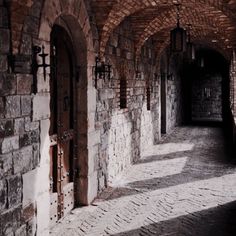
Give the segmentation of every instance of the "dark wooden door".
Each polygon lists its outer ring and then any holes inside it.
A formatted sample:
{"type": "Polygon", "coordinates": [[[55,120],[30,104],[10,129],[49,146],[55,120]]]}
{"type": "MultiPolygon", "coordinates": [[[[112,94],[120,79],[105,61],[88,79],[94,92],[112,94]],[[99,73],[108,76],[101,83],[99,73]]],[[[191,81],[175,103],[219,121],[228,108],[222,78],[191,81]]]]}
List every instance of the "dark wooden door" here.
{"type": "Polygon", "coordinates": [[[56,27],[52,33],[51,50],[51,63],[52,67],[51,74],[51,82],[50,86],[51,90],[51,116],[50,137],[51,141],[50,154],[50,177],[51,183],[50,187],[51,195],[51,221],[52,225],[69,212],[74,206],[74,165],[73,161],[75,156],[74,149],[74,139],[75,133],[74,126],[74,84],[72,51],[69,42],[69,38],[65,31],[61,27],[56,27]]]}

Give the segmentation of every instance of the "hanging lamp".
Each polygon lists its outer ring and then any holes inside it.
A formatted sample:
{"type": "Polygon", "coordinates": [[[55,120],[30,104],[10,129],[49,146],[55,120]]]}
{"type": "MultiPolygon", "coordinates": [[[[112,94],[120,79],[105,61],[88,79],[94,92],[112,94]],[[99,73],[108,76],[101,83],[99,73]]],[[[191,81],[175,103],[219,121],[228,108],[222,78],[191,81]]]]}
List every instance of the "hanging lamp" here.
{"type": "Polygon", "coordinates": [[[177,27],[171,30],[171,51],[174,52],[182,52],[186,51],[186,30],[180,27],[180,4],[178,3],[176,4],[175,4],[177,8],[177,27]]]}
{"type": "Polygon", "coordinates": [[[191,41],[191,36],[190,32],[191,28],[191,24],[188,24],[189,30],[188,29],[187,40],[187,46],[186,44],[187,50],[186,49],[187,55],[187,57],[190,61],[195,60],[195,49],[194,45],[191,41]]]}

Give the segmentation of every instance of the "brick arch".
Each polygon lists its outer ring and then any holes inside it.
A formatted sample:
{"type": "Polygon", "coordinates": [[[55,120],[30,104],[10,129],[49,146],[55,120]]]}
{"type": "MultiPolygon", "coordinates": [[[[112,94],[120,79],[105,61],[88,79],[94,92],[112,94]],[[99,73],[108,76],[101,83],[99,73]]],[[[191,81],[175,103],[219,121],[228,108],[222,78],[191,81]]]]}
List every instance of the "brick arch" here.
{"type": "MultiPolygon", "coordinates": [[[[226,47],[228,43],[229,44],[233,42],[231,41],[233,40],[225,41],[226,39],[231,37],[232,33],[224,29],[224,24],[218,20],[218,19],[217,15],[213,17],[214,16],[208,16],[201,14],[195,10],[191,8],[186,8],[186,9],[182,11],[183,17],[181,17],[181,26],[186,27],[186,24],[191,23],[193,27],[197,24],[197,28],[201,29],[201,27],[204,29],[208,28],[210,32],[211,31],[213,30],[219,34],[214,37],[221,39],[224,43],[226,47]]],[[[136,55],[139,55],[140,53],[141,48],[146,40],[148,38],[166,28],[170,27],[170,29],[175,27],[176,23],[175,9],[173,8],[168,11],[161,14],[148,24],[145,29],[141,36],[140,35],[139,40],[136,44],[136,55]]],[[[230,26],[233,27],[233,26],[230,21],[227,20],[225,23],[230,26]]],[[[195,31],[195,35],[197,33],[196,29],[195,31]]],[[[208,39],[211,40],[211,38],[208,39]]]]}
{"type": "MultiPolygon", "coordinates": [[[[219,39],[218,42],[213,43],[212,41],[206,41],[206,38],[214,38],[212,37],[214,34],[214,28],[211,32],[204,30],[203,29],[200,33],[198,29],[193,29],[193,35],[194,35],[191,39],[192,42],[196,45],[201,45],[204,47],[208,47],[214,49],[214,50],[219,52],[226,60],[230,61],[231,56],[232,52],[231,47],[230,50],[226,50],[224,46],[223,47],[224,43],[223,41],[219,39]]],[[[168,33],[167,33],[163,35],[164,32],[167,31],[166,29],[163,29],[162,32],[159,33],[162,34],[162,43],[157,44],[156,51],[157,58],[156,63],[156,67],[159,68],[160,64],[161,56],[162,58],[163,53],[168,47],[170,43],[170,38],[168,33]]],[[[140,55],[137,58],[136,56],[136,60],[139,60],[140,55]]],[[[168,31],[169,30],[171,29],[169,26],[168,31]]]]}
{"type": "MultiPolygon", "coordinates": [[[[214,43],[210,41],[206,41],[205,37],[211,37],[211,35],[209,35],[209,31],[201,31],[201,34],[197,29],[195,33],[194,31],[194,35],[192,38],[192,42],[198,45],[199,44],[204,46],[209,47],[217,51],[222,55],[223,55],[226,60],[230,60],[231,54],[232,53],[228,50],[227,52],[225,49],[222,45],[223,45],[223,43],[220,39],[218,42],[214,43]]],[[[156,48],[157,52],[157,64],[158,64],[162,55],[162,52],[167,48],[170,43],[169,35],[166,35],[164,41],[163,39],[163,43],[156,48]]]]}
{"type": "MultiPolygon", "coordinates": [[[[102,29],[100,47],[100,52],[103,57],[103,53],[104,54],[107,41],[108,41],[110,34],[113,30],[115,28],[119,25],[124,18],[144,9],[150,7],[157,8],[161,6],[162,5],[173,5],[173,1],[171,0],[161,0],[151,1],[141,0],[143,1],[137,0],[132,0],[130,1],[122,0],[114,4],[102,29]]],[[[218,12],[220,13],[222,18],[226,18],[235,19],[235,16],[233,12],[226,7],[223,0],[214,1],[210,0],[202,0],[200,4],[203,8],[205,7],[210,8],[211,12],[210,13],[214,12],[218,12]]],[[[195,5],[197,1],[193,0],[181,0],[182,4],[191,4],[195,5]]]]}
{"type": "Polygon", "coordinates": [[[50,41],[50,34],[52,27],[55,23],[56,19],[63,15],[64,16],[69,16],[73,17],[81,28],[81,30],[85,38],[87,44],[87,48],[89,51],[93,51],[93,37],[90,24],[89,17],[86,6],[83,0],[73,0],[69,1],[57,0],[45,0],[43,6],[41,15],[41,19],[39,31],[39,39],[41,39],[45,41],[50,41]]]}

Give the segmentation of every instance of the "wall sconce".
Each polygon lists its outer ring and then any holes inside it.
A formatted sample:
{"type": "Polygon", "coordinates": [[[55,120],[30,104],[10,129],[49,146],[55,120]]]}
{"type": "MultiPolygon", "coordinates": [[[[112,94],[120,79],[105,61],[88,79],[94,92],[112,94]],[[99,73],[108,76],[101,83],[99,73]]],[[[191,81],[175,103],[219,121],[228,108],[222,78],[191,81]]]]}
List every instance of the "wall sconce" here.
{"type": "Polygon", "coordinates": [[[173,81],[174,79],[173,73],[168,73],[167,76],[167,80],[173,81]]]}
{"type": "Polygon", "coordinates": [[[135,71],[135,75],[137,79],[141,79],[142,77],[141,71],[137,70],[135,71]]]}
{"type": "Polygon", "coordinates": [[[200,67],[203,68],[204,68],[205,64],[205,61],[203,57],[200,59],[200,67]]]}
{"type": "Polygon", "coordinates": [[[46,57],[49,55],[44,52],[45,47],[44,46],[44,45],[41,47],[37,46],[33,46],[32,53],[32,71],[34,82],[34,93],[36,93],[37,87],[37,76],[38,68],[40,67],[44,68],[43,69],[44,82],[46,79],[46,68],[50,66],[49,64],[46,64],[46,57]],[[42,58],[42,64],[38,64],[37,59],[37,55],[42,58]],[[40,54],[38,53],[43,52],[40,54]]]}
{"type": "Polygon", "coordinates": [[[154,80],[157,81],[159,80],[160,76],[158,73],[154,73],[154,80]]]}
{"type": "Polygon", "coordinates": [[[141,73],[139,62],[137,59],[135,62],[135,76],[137,79],[141,79],[142,76],[141,73]]]}
{"type": "Polygon", "coordinates": [[[93,67],[95,74],[95,88],[97,88],[97,80],[99,79],[103,79],[104,81],[106,77],[106,75],[109,80],[110,80],[111,76],[111,67],[113,67],[109,64],[104,64],[106,63],[102,62],[101,61],[97,56],[96,58],[96,63],[94,67],[93,67]]]}

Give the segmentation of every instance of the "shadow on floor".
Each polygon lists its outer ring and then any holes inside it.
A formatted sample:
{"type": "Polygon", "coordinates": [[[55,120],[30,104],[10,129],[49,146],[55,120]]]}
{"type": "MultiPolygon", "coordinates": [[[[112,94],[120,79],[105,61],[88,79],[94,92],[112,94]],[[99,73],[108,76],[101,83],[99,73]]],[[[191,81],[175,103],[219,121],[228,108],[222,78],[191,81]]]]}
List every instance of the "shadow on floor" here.
{"type": "MultiPolygon", "coordinates": [[[[168,220],[155,223],[151,224],[129,231],[116,234],[113,234],[113,236],[139,236],[137,235],[148,236],[152,235],[159,236],[236,236],[236,202],[232,202],[224,205],[193,213],[168,220]]],[[[155,219],[155,215],[153,215],[152,219],[155,219]]]]}
{"type": "MultiPolygon", "coordinates": [[[[140,165],[154,162],[163,161],[172,160],[183,157],[188,157],[186,164],[180,173],[169,175],[163,177],[153,178],[137,181],[130,182],[123,186],[112,189],[109,190],[109,194],[105,198],[102,192],[100,199],[110,200],[139,193],[151,191],[192,182],[209,179],[226,175],[236,173],[235,159],[227,151],[227,146],[222,138],[224,137],[223,131],[219,127],[221,123],[214,123],[209,134],[206,131],[204,138],[202,134],[195,133],[193,137],[194,146],[193,150],[176,152],[165,155],[157,155],[149,156],[139,160],[135,165],[140,165]],[[210,146],[207,145],[209,141],[210,146]]],[[[165,143],[175,140],[176,136],[178,139],[178,130],[175,138],[175,134],[165,141],[165,143]]],[[[186,137],[182,135],[178,140],[179,142],[186,137]]],[[[199,128],[194,126],[189,129],[191,130],[199,128]]],[[[204,122],[200,129],[205,127],[204,122]]],[[[208,122],[206,128],[210,128],[208,122]]]]}

